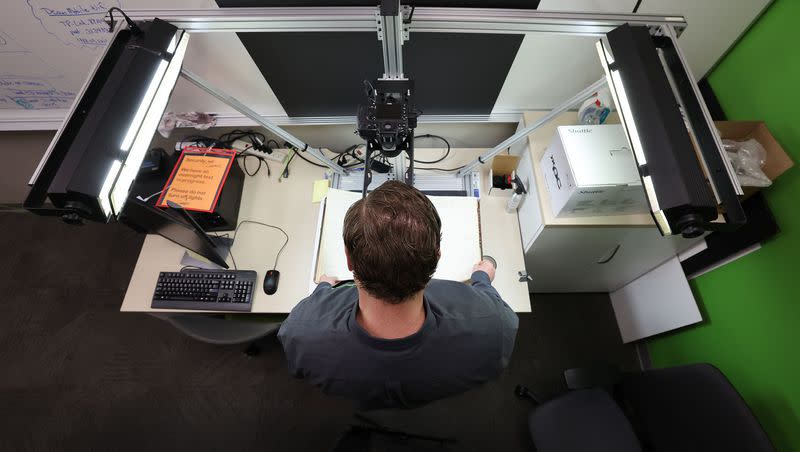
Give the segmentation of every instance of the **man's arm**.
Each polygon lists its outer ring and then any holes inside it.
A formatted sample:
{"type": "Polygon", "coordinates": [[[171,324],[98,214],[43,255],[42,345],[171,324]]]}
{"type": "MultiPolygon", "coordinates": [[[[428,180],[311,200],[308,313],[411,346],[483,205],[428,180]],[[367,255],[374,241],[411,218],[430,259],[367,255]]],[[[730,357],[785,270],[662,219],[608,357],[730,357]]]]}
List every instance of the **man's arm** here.
{"type": "Polygon", "coordinates": [[[510,359],[510,356],[513,351],[519,320],[515,312],[505,303],[500,295],[497,291],[491,284],[495,275],[495,268],[493,263],[488,260],[483,260],[474,266],[471,278],[471,286],[475,289],[483,293],[495,302],[501,322],[503,339],[502,348],[502,366],[506,367],[510,359]]]}
{"type": "Polygon", "coordinates": [[[301,322],[296,321],[298,317],[302,317],[301,311],[309,309],[315,309],[314,305],[325,302],[326,292],[330,291],[335,280],[323,274],[318,284],[312,293],[296,305],[279,329],[277,336],[283,347],[286,355],[289,371],[294,376],[300,378],[304,377],[302,369],[297,366],[297,352],[296,345],[297,336],[304,334],[306,331],[306,326],[301,322]]]}

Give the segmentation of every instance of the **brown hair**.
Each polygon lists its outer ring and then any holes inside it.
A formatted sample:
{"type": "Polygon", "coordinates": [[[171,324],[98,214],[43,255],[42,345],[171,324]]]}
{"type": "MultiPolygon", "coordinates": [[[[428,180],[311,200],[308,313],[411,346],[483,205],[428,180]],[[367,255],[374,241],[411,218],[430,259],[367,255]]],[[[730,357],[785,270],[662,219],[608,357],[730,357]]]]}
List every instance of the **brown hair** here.
{"type": "Polygon", "coordinates": [[[429,199],[417,189],[397,181],[389,181],[352,205],[345,215],[343,237],[357,283],[371,295],[382,300],[395,304],[406,300],[426,286],[435,271],[438,262],[441,236],[441,223],[438,213],[429,199]]]}

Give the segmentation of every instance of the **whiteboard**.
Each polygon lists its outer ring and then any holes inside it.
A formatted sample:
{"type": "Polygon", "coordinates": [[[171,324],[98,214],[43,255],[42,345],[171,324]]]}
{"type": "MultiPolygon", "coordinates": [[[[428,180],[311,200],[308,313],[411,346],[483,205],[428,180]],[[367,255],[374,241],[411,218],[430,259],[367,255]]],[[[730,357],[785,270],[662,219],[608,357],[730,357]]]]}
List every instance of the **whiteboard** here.
{"type": "MultiPolygon", "coordinates": [[[[158,0],[4,0],[3,12],[0,16],[0,106],[6,118],[15,111],[34,110],[54,111],[68,109],[111,36],[103,19],[109,7],[117,6],[125,10],[152,8],[163,8],[167,2],[158,0]]],[[[264,115],[285,116],[285,112],[235,33],[197,33],[192,35],[185,62],[186,67],[264,115]]],[[[167,111],[190,111],[195,110],[231,114],[233,110],[184,80],[180,80],[176,86],[167,111]]],[[[169,8],[218,8],[213,0],[172,0],[168,2],[169,8]]]]}

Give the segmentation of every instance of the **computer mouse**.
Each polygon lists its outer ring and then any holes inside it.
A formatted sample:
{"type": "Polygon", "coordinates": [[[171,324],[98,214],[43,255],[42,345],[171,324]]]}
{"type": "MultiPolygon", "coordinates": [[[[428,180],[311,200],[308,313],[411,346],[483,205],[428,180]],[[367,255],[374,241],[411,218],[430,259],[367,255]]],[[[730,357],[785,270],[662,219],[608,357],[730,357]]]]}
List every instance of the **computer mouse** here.
{"type": "Polygon", "coordinates": [[[280,271],[274,270],[268,270],[266,273],[263,284],[263,289],[266,294],[269,295],[276,293],[280,277],[280,271]]]}

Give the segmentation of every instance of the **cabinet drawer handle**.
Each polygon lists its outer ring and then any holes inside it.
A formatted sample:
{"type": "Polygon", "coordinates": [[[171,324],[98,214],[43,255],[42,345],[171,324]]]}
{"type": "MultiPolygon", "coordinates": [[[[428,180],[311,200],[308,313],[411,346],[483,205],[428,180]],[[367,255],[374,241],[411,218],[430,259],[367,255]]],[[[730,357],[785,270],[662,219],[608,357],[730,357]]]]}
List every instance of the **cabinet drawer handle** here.
{"type": "Polygon", "coordinates": [[[614,258],[618,251],[621,245],[617,244],[606,257],[601,257],[601,258],[597,260],[597,264],[605,264],[609,262],[614,258]]]}

